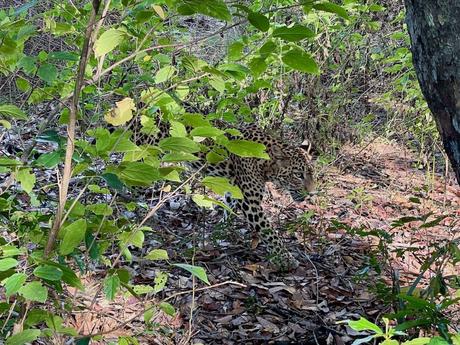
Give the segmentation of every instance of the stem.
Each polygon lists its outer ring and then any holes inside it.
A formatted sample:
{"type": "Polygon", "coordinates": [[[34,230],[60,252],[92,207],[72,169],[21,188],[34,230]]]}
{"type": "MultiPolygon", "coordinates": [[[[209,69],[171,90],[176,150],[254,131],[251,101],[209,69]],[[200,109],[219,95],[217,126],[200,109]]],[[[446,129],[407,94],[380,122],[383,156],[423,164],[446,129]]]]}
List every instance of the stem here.
{"type": "Polygon", "coordinates": [[[44,254],[47,258],[52,250],[60,229],[65,207],[72,170],[72,157],[74,152],[74,148],[76,121],[79,99],[81,90],[84,84],[84,76],[85,70],[90,53],[90,43],[100,5],[101,0],[93,0],[91,5],[93,5],[90,17],[85,33],[85,39],[83,45],[79,63],[74,91],[70,106],[70,116],[69,123],[67,126],[67,144],[64,165],[61,182],[59,185],[59,202],[53,226],[50,232],[44,254]]]}

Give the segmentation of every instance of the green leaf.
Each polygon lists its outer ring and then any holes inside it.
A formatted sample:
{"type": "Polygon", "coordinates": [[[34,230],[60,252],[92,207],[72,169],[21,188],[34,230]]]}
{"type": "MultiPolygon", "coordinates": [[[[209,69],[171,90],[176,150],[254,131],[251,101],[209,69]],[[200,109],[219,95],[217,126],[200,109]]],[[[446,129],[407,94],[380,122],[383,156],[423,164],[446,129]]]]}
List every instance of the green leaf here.
{"type": "Polygon", "coordinates": [[[41,66],[40,67],[37,72],[38,77],[39,77],[44,81],[49,84],[51,84],[56,80],[58,72],[56,66],[55,66],[51,64],[45,64],[41,66]]]}
{"type": "Polygon", "coordinates": [[[365,318],[362,317],[358,320],[348,320],[348,326],[354,330],[357,331],[366,331],[371,330],[375,332],[377,334],[381,334],[383,333],[381,329],[375,324],[365,319],[365,318]]]}
{"type": "Polygon", "coordinates": [[[22,287],[25,282],[27,278],[27,275],[23,273],[15,273],[3,281],[2,283],[5,287],[6,295],[6,297],[9,297],[14,294],[22,287]]]}
{"type": "Polygon", "coordinates": [[[188,15],[195,13],[199,13],[222,20],[231,21],[232,17],[228,8],[224,1],[220,0],[181,0],[182,5],[178,9],[179,14],[188,15]]]}
{"type": "Polygon", "coordinates": [[[73,251],[81,242],[84,238],[86,231],[87,225],[85,219],[78,219],[78,220],[64,228],[63,231],[65,231],[64,237],[60,245],[60,249],[59,250],[61,255],[67,255],[73,252],[73,251]]]}
{"type": "Polygon", "coordinates": [[[168,278],[168,274],[164,272],[160,272],[156,274],[154,281],[154,285],[153,292],[156,293],[157,293],[163,290],[167,282],[168,278]]]}
{"type": "Polygon", "coordinates": [[[102,34],[96,41],[94,46],[95,56],[99,57],[106,54],[110,52],[114,49],[122,42],[125,37],[125,32],[121,30],[115,29],[109,29],[102,34]]]}
{"type": "Polygon", "coordinates": [[[118,176],[112,173],[105,173],[101,175],[102,179],[106,182],[108,186],[116,190],[121,191],[123,190],[124,185],[122,181],[118,178],[118,176]]]}
{"type": "Polygon", "coordinates": [[[48,295],[48,289],[44,286],[38,281],[34,281],[29,283],[28,283],[20,288],[18,291],[21,296],[28,300],[33,301],[44,303],[46,302],[48,295]]]}
{"type": "Polygon", "coordinates": [[[204,195],[198,194],[193,194],[192,199],[198,206],[211,209],[213,208],[213,205],[217,205],[223,208],[229,212],[233,214],[233,210],[224,203],[204,195]]]}
{"type": "Polygon", "coordinates": [[[142,248],[144,240],[144,235],[143,231],[138,230],[134,230],[130,232],[127,231],[120,234],[119,237],[122,244],[127,245],[131,244],[139,248],[142,248]]]}
{"type": "Polygon", "coordinates": [[[291,27],[284,26],[278,28],[273,31],[273,37],[280,38],[286,41],[291,42],[296,42],[302,40],[306,38],[311,38],[315,36],[314,32],[308,28],[302,25],[297,24],[291,27]]]}
{"type": "Polygon", "coordinates": [[[265,58],[270,54],[274,52],[277,48],[277,46],[274,42],[270,40],[265,43],[264,44],[259,50],[260,55],[264,58],[265,58]]]}
{"type": "Polygon", "coordinates": [[[157,84],[162,83],[168,80],[176,73],[176,69],[172,66],[165,66],[158,71],[155,76],[155,83],[157,84]]]}
{"type": "Polygon", "coordinates": [[[192,154],[183,152],[173,152],[166,154],[162,157],[162,161],[165,162],[180,162],[191,161],[195,161],[199,160],[199,158],[192,154]]]}
{"type": "Polygon", "coordinates": [[[243,54],[244,45],[243,43],[239,41],[236,41],[231,44],[230,45],[228,49],[228,58],[231,60],[237,60],[241,58],[243,54]]]}
{"type": "Polygon", "coordinates": [[[58,268],[53,266],[47,265],[40,265],[33,272],[36,277],[52,281],[57,281],[61,279],[63,275],[63,272],[58,268]]]}
{"type": "Polygon", "coordinates": [[[27,116],[21,109],[14,105],[10,104],[2,104],[4,105],[0,105],[0,114],[6,115],[6,116],[23,120],[27,120],[27,116]]]}
{"type": "Polygon", "coordinates": [[[161,302],[159,306],[162,311],[168,315],[173,316],[175,315],[175,308],[170,304],[166,302],[161,302]]]}
{"type": "Polygon", "coordinates": [[[56,151],[57,152],[52,152],[43,154],[39,156],[37,160],[35,160],[35,164],[44,166],[45,167],[49,169],[55,167],[62,161],[60,152],[56,151]]]}
{"type": "Polygon", "coordinates": [[[169,258],[167,251],[163,249],[155,249],[151,251],[145,256],[145,259],[156,261],[154,260],[168,260],[169,258]]]}
{"type": "Polygon", "coordinates": [[[105,278],[104,281],[103,285],[104,293],[107,299],[112,301],[115,297],[118,290],[120,286],[120,280],[118,276],[119,275],[112,275],[110,276],[105,278]]]}
{"type": "Polygon", "coordinates": [[[225,82],[221,77],[217,76],[212,76],[209,80],[209,84],[216,90],[221,93],[223,93],[226,89],[225,82]]]}
{"type": "Polygon", "coordinates": [[[176,266],[185,270],[189,272],[194,276],[201,280],[207,284],[210,285],[207,276],[206,272],[203,267],[186,264],[174,264],[174,266],[176,266]]]}
{"type": "Polygon", "coordinates": [[[225,132],[215,127],[209,126],[201,126],[193,129],[190,133],[191,136],[208,137],[216,137],[224,134],[225,132]]]}
{"type": "Polygon", "coordinates": [[[261,31],[264,32],[268,31],[270,27],[269,19],[265,16],[259,13],[254,12],[250,12],[248,16],[248,21],[255,27],[261,31]]]}
{"type": "MultiPolygon", "coordinates": [[[[160,178],[159,172],[157,168],[155,168],[148,164],[139,162],[129,162],[125,167],[120,173],[120,177],[127,181],[130,185],[148,186],[160,178]]],[[[180,137],[176,139],[181,139],[180,137]]]]}
{"type": "Polygon", "coordinates": [[[177,121],[170,121],[170,136],[173,137],[184,137],[187,135],[187,131],[186,128],[181,122],[177,121]]]}
{"type": "Polygon", "coordinates": [[[112,215],[113,211],[112,207],[104,203],[99,203],[101,204],[92,204],[87,206],[86,209],[91,212],[95,214],[95,215],[108,216],[112,215]]]}
{"type": "Polygon", "coordinates": [[[80,279],[78,277],[68,266],[59,264],[55,262],[51,261],[45,261],[42,263],[59,268],[63,273],[62,280],[63,281],[71,286],[75,287],[79,289],[83,290],[83,286],[80,279]]]}
{"type": "Polygon", "coordinates": [[[314,74],[319,74],[319,69],[316,63],[310,55],[301,49],[297,47],[292,49],[283,55],[282,60],[286,65],[296,70],[303,72],[314,74]]]}
{"type": "Polygon", "coordinates": [[[51,60],[57,60],[72,61],[76,62],[79,61],[79,55],[75,53],[71,52],[63,51],[58,51],[56,52],[50,52],[48,56],[48,59],[51,60]]]}
{"type": "Polygon", "coordinates": [[[227,178],[223,177],[219,177],[207,176],[202,181],[203,184],[217,194],[224,196],[227,191],[231,193],[233,198],[242,199],[243,195],[241,191],[238,186],[232,185],[227,178]]]}
{"type": "Polygon", "coordinates": [[[239,156],[244,157],[252,157],[266,159],[270,159],[269,155],[265,151],[265,145],[251,141],[247,140],[232,140],[225,144],[228,151],[239,156]]]}
{"type": "Polygon", "coordinates": [[[430,342],[430,338],[428,337],[421,337],[419,338],[418,338],[403,342],[401,345],[424,345],[429,343],[430,342]]]}
{"type": "Polygon", "coordinates": [[[22,189],[28,194],[30,194],[31,193],[36,181],[35,173],[31,173],[31,169],[29,168],[22,168],[24,169],[19,169],[19,170],[16,175],[17,182],[18,181],[21,185],[22,189]]]}
{"type": "Polygon", "coordinates": [[[191,153],[195,153],[201,150],[198,144],[192,140],[188,138],[180,137],[171,137],[163,139],[159,142],[159,147],[165,150],[184,152],[191,153]]]}
{"type": "Polygon", "coordinates": [[[0,260],[0,272],[6,271],[16,266],[17,266],[18,262],[16,259],[12,258],[6,258],[0,260]]]}
{"type": "Polygon", "coordinates": [[[22,345],[27,343],[31,343],[37,339],[40,335],[41,331],[37,329],[28,329],[21,332],[11,336],[6,340],[6,345],[22,345]]]}
{"type": "Polygon", "coordinates": [[[334,13],[341,17],[345,19],[349,19],[349,16],[347,12],[342,6],[329,2],[323,2],[325,3],[321,3],[313,4],[313,8],[317,10],[323,11],[325,12],[334,13]]]}

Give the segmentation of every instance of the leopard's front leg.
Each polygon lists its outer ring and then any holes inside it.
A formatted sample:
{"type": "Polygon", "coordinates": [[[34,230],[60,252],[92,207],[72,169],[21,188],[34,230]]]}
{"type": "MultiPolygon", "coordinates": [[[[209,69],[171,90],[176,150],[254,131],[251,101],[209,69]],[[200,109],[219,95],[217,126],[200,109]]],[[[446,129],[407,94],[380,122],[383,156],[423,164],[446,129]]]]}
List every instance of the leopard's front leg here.
{"type": "Polygon", "coordinates": [[[261,206],[265,186],[260,183],[258,183],[255,189],[248,190],[242,187],[244,198],[243,200],[239,201],[239,206],[248,222],[255,233],[263,242],[267,247],[269,254],[269,260],[279,270],[284,271],[294,269],[299,265],[298,261],[294,258],[285,245],[282,239],[276,230],[272,228],[261,206]]]}

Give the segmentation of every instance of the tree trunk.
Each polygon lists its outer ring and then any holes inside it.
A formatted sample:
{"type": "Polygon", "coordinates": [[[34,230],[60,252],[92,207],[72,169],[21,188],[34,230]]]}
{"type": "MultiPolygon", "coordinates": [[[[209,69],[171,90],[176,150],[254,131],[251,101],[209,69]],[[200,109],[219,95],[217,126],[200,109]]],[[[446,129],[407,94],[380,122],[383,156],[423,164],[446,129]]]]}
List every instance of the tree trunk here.
{"type": "Polygon", "coordinates": [[[442,138],[445,149],[450,161],[458,182],[460,183],[460,2],[456,0],[405,0],[407,14],[406,20],[411,41],[413,61],[422,92],[433,115],[442,138]]]}

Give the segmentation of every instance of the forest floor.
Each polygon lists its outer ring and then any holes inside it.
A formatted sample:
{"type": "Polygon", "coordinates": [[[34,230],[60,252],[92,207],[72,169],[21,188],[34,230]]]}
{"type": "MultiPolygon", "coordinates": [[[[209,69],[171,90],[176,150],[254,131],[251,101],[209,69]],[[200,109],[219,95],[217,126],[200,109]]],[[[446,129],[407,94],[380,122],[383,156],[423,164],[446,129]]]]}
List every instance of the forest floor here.
{"type": "MultiPolygon", "coordinates": [[[[239,218],[223,224],[221,211],[202,211],[184,197],[174,199],[160,211],[151,226],[155,230],[146,237],[145,253],[154,248],[167,249],[172,262],[195,264],[205,268],[211,285],[207,286],[197,280],[192,280],[187,272],[156,262],[142,260],[143,253],[137,253],[133,262],[124,265],[133,275],[135,284],[152,284],[159,270],[170,272],[167,287],[150,301],[166,300],[177,309],[174,318],[159,311],[153,318],[156,326],[149,335],[138,336],[139,342],[147,344],[201,343],[207,344],[346,344],[365,335],[336,322],[363,316],[373,321],[392,311],[390,305],[382,302],[385,292],[392,289],[392,272],[399,276],[399,287],[409,286],[419,275],[421,265],[435,243],[443,243],[460,236],[459,226],[455,224],[455,218],[460,215],[460,190],[451,177],[447,183],[440,175],[430,175],[415,167],[415,156],[400,145],[378,138],[365,145],[344,147],[336,163],[323,169],[317,193],[301,203],[295,203],[283,193],[270,186],[265,208],[276,226],[286,229],[286,242],[301,264],[294,272],[276,273],[265,263],[263,246],[251,249],[247,225],[239,218]],[[404,216],[421,216],[430,212],[450,215],[433,227],[419,228],[420,222],[411,222],[401,227],[393,227],[392,222],[404,216]],[[389,258],[383,257],[378,236],[363,236],[357,229],[393,235],[392,241],[381,241],[389,250],[389,258]]],[[[76,299],[91,309],[74,315],[68,321],[82,333],[108,332],[108,338],[142,332],[142,310],[147,302],[120,295],[111,304],[102,297],[95,298],[101,278],[96,271],[84,277],[86,292],[77,294],[76,299]]],[[[443,274],[460,273],[460,267],[444,267],[443,274]]],[[[452,309],[451,318],[460,321],[460,312],[452,309]]],[[[428,270],[421,281],[426,283],[434,273],[428,270]]]]}

